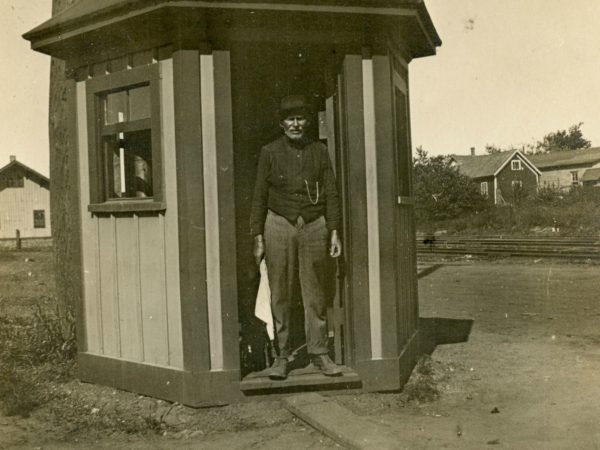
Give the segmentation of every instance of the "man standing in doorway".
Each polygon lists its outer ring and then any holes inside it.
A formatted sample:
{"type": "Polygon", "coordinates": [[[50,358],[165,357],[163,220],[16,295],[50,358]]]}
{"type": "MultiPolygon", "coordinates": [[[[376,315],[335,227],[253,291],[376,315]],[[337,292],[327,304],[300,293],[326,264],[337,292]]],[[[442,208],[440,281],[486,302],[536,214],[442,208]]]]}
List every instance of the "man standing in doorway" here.
{"type": "Polygon", "coordinates": [[[265,256],[271,292],[271,305],[275,328],[278,354],[269,373],[270,379],[286,379],[288,371],[290,317],[292,290],[297,266],[305,315],[305,329],[308,352],[311,356],[313,364],[325,375],[332,376],[341,375],[341,368],[328,357],[325,290],[327,273],[328,257],[340,257],[342,249],[338,233],[340,218],[338,196],[331,164],[326,147],[320,142],[311,140],[307,133],[310,122],[311,109],[304,96],[292,95],[282,99],[279,112],[280,125],[285,134],[261,149],[250,220],[251,232],[254,237],[254,255],[258,265],[265,256]]]}

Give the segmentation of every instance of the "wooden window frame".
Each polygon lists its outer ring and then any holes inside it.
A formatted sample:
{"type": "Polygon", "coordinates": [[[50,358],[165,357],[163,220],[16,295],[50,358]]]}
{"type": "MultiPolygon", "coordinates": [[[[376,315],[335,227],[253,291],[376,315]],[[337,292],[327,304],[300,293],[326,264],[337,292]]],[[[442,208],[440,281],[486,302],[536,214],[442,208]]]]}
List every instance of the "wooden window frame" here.
{"type": "Polygon", "coordinates": [[[522,180],[512,180],[511,185],[511,186],[514,191],[515,187],[521,189],[523,188],[523,184],[522,180]]]}
{"type": "Polygon", "coordinates": [[[86,94],[88,121],[88,140],[90,200],[88,210],[93,213],[111,213],[160,212],[165,210],[164,193],[162,170],[162,152],[160,98],[160,80],[158,64],[153,64],[95,77],[86,81],[86,94]],[[119,199],[107,198],[106,191],[106,182],[101,130],[117,126],[104,124],[101,96],[113,92],[137,87],[147,84],[150,88],[150,118],[133,121],[121,126],[133,129],[143,123],[148,123],[151,130],[152,152],[152,176],[153,196],[149,198],[133,198],[119,199]]]}
{"type": "Polygon", "coordinates": [[[570,172],[571,177],[571,181],[572,185],[579,185],[580,183],[578,175],[578,171],[575,170],[570,172]]]}
{"type": "Polygon", "coordinates": [[[511,163],[511,170],[516,171],[518,171],[523,170],[522,166],[522,162],[519,160],[512,160],[511,163]],[[516,169],[515,167],[516,164],[516,169]]]}
{"type": "Polygon", "coordinates": [[[489,186],[487,181],[484,181],[480,183],[480,194],[483,196],[487,198],[489,195],[489,186]]]}
{"type": "Polygon", "coordinates": [[[45,229],[46,227],[46,221],[45,210],[33,210],[33,225],[34,229],[45,229]],[[36,213],[38,213],[41,212],[42,214],[43,225],[42,226],[38,226],[39,221],[36,221],[36,213]]]}

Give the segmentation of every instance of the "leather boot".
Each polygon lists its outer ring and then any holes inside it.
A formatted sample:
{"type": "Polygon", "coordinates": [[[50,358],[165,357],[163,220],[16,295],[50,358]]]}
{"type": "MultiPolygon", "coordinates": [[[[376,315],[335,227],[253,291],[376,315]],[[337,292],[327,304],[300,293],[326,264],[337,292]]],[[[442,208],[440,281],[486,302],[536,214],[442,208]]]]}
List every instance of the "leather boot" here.
{"type": "Polygon", "coordinates": [[[336,364],[330,359],[328,355],[324,354],[322,355],[317,355],[313,356],[312,361],[314,366],[320,370],[324,375],[329,376],[342,376],[342,368],[336,364]]]}
{"type": "Polygon", "coordinates": [[[283,380],[287,378],[288,369],[287,369],[288,359],[284,357],[282,358],[280,357],[275,359],[269,371],[269,378],[273,380],[283,380]]]}

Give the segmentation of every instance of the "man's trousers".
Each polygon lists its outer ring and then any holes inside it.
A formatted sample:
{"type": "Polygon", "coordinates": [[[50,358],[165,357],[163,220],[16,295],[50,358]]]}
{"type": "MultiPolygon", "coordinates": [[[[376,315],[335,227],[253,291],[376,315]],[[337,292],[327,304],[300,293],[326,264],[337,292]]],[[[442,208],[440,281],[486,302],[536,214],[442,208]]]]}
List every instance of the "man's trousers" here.
{"type": "Polygon", "coordinates": [[[299,278],[305,317],[305,330],[308,354],[316,355],[328,353],[327,338],[325,285],[329,281],[325,279],[329,272],[326,265],[330,264],[328,253],[328,233],[324,216],[306,224],[300,216],[294,226],[285,218],[269,211],[266,219],[264,231],[265,253],[271,296],[271,305],[280,357],[288,357],[290,353],[290,345],[289,338],[292,300],[295,272],[298,267],[299,278]]]}

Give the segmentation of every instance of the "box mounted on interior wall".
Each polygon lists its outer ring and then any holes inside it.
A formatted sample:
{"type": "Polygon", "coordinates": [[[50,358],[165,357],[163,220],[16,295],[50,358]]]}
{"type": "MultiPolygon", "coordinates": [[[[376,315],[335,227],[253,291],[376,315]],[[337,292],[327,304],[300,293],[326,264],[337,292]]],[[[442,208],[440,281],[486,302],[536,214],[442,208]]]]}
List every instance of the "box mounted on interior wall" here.
{"type": "Polygon", "coordinates": [[[25,35],[34,49],[66,61],[80,182],[71,188],[79,198],[82,301],[79,310],[79,378],[195,406],[228,403],[250,395],[289,390],[358,387],[368,390],[400,390],[414,366],[419,350],[415,236],[412,196],[408,64],[414,58],[432,55],[441,43],[423,3],[416,0],[378,1],[162,1],[147,2],[82,0],[25,35]],[[253,372],[267,339],[252,317],[257,278],[247,226],[258,152],[278,131],[277,110],[280,97],[299,90],[309,96],[321,112],[320,133],[333,161],[342,203],[344,254],[332,279],[334,294],[329,316],[332,356],[346,368],[342,377],[328,378],[312,373],[296,373],[280,385],[253,372]]]}

